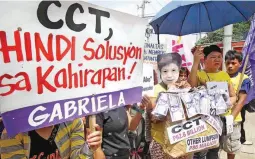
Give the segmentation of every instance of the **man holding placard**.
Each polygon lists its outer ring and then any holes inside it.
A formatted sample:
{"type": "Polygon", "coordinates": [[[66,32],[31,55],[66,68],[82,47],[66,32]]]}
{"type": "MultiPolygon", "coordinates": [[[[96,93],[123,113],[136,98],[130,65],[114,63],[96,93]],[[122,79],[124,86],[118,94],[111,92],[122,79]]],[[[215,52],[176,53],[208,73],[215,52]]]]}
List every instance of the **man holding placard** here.
{"type": "MultiPolygon", "coordinates": [[[[220,81],[219,86],[220,88],[222,84],[222,82],[226,82],[227,89],[229,93],[231,104],[233,104],[236,102],[236,98],[234,89],[231,80],[229,76],[226,72],[220,70],[221,65],[223,61],[222,53],[220,48],[218,46],[214,45],[210,45],[210,46],[204,48],[203,53],[200,48],[197,48],[194,54],[194,61],[189,78],[188,80],[192,87],[196,87],[200,85],[208,85],[208,84],[213,82],[214,84],[220,81]],[[204,70],[199,70],[200,62],[203,58],[204,60],[204,66],[205,66],[204,70]]],[[[203,159],[206,157],[208,159],[218,159],[218,153],[219,149],[218,148],[216,149],[212,149],[207,152],[209,153],[203,152],[195,154],[194,158],[203,159]]]]}

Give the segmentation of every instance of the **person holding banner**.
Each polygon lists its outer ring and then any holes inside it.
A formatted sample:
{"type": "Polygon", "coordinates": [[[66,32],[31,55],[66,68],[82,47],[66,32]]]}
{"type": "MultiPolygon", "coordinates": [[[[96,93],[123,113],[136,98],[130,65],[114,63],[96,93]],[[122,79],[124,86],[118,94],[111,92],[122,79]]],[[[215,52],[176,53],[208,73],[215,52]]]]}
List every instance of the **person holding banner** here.
{"type": "MultiPolygon", "coordinates": [[[[240,81],[241,73],[239,73],[239,68],[241,67],[243,56],[242,58],[242,54],[237,52],[238,51],[231,50],[226,53],[225,58],[225,63],[227,70],[227,72],[230,76],[235,90],[238,97],[238,99],[235,106],[226,113],[226,115],[232,115],[235,117],[234,120],[234,124],[233,133],[231,133],[231,143],[229,144],[223,144],[223,148],[228,154],[228,159],[233,159],[235,158],[235,154],[241,147],[241,140],[240,142],[241,133],[243,133],[245,137],[245,131],[244,131],[242,118],[246,119],[245,118],[245,116],[241,116],[241,111],[245,110],[243,107],[245,103],[247,96],[251,86],[251,82],[248,76],[244,74],[242,81],[240,81]],[[238,90],[239,84],[241,84],[240,90],[238,90]]],[[[224,140],[227,137],[223,137],[224,140]]],[[[228,142],[224,142],[222,143],[226,143],[228,142]]]]}
{"type": "Polygon", "coordinates": [[[98,149],[101,145],[102,140],[100,128],[97,124],[96,129],[98,130],[94,132],[87,135],[87,139],[85,142],[84,133],[84,128],[83,124],[82,119],[75,119],[75,120],[68,122],[63,123],[52,126],[39,129],[24,133],[20,133],[14,137],[9,137],[5,129],[2,135],[0,145],[1,159],[7,159],[11,158],[18,159],[20,158],[25,159],[38,159],[42,158],[61,159],[78,159],[76,158],[84,159],[88,158],[92,156],[94,151],[98,149]]]}
{"type": "MultiPolygon", "coordinates": [[[[151,128],[151,132],[152,140],[150,146],[150,150],[151,158],[156,159],[172,159],[172,157],[171,157],[165,153],[162,146],[164,143],[165,138],[164,137],[164,130],[165,128],[166,118],[159,118],[151,114],[152,110],[155,109],[156,104],[156,100],[161,92],[167,92],[168,88],[168,86],[177,85],[179,86],[177,82],[179,78],[179,74],[181,66],[182,60],[181,56],[177,53],[173,52],[175,53],[170,53],[159,55],[157,56],[158,68],[160,73],[160,77],[162,81],[162,82],[154,86],[154,95],[152,98],[151,102],[147,108],[147,112],[150,113],[151,123],[152,121],[151,128]]],[[[182,157],[181,158],[185,159],[190,157],[182,157]]]]}
{"type": "MultiPolygon", "coordinates": [[[[200,85],[205,85],[205,87],[207,83],[214,82],[226,82],[227,84],[228,89],[230,100],[232,105],[234,105],[236,101],[236,97],[234,89],[229,75],[225,72],[220,70],[223,60],[222,53],[221,49],[217,46],[215,45],[211,45],[206,47],[202,51],[200,47],[196,48],[195,52],[194,53],[194,60],[190,75],[189,76],[188,81],[192,87],[197,87],[200,85]],[[199,70],[201,60],[205,61],[204,62],[204,70],[199,70]]],[[[194,158],[195,159],[205,159],[205,157],[208,159],[219,159],[218,154],[219,148],[215,148],[217,149],[211,149],[206,152],[195,153],[194,158]]],[[[235,114],[233,114],[234,116],[235,118],[235,114]]]]}
{"type": "MultiPolygon", "coordinates": [[[[95,152],[94,157],[96,159],[104,159],[102,158],[111,159],[129,159],[130,153],[130,148],[131,148],[128,136],[128,131],[134,131],[137,127],[138,126],[144,112],[145,107],[148,105],[150,99],[148,98],[143,97],[143,98],[139,107],[137,106],[136,105],[133,109],[137,111],[136,115],[132,117],[131,118],[130,112],[130,108],[135,106],[129,106],[123,107],[122,107],[102,113],[96,115],[96,123],[101,127],[102,127],[103,136],[103,140],[101,148],[100,148],[95,152]]],[[[89,118],[86,118],[86,123],[90,123],[89,122],[89,118]]],[[[89,127],[89,125],[88,124],[85,126],[89,127]]]]}

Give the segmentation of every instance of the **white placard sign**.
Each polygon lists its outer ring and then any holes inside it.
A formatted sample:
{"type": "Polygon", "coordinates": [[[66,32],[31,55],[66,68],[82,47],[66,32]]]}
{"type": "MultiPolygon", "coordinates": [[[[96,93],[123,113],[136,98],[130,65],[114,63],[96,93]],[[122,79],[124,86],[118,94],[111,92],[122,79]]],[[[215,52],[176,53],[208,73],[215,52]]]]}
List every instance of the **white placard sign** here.
{"type": "Polygon", "coordinates": [[[143,64],[143,94],[145,94],[149,96],[150,97],[152,97],[154,94],[154,80],[153,69],[153,65],[147,64],[143,64]]]}
{"type": "Polygon", "coordinates": [[[222,133],[222,129],[220,124],[219,121],[218,121],[212,116],[204,116],[204,120],[209,124],[216,130],[219,135],[223,134],[222,133]]]}
{"type": "Polygon", "coordinates": [[[174,125],[172,126],[167,128],[168,135],[170,143],[173,144],[182,140],[190,137],[194,135],[198,134],[207,130],[207,127],[205,121],[200,117],[191,120],[183,122],[185,123],[174,125]]]}
{"type": "Polygon", "coordinates": [[[0,1],[1,22],[0,29],[0,101],[1,105],[0,109],[4,122],[9,134],[13,134],[52,125],[84,116],[94,114],[129,104],[140,102],[142,97],[142,91],[143,81],[142,76],[143,56],[144,38],[147,21],[141,18],[89,4],[83,1],[0,1]]]}
{"type": "Polygon", "coordinates": [[[203,136],[195,138],[192,138],[186,139],[186,152],[193,152],[197,151],[204,150],[207,148],[209,148],[215,146],[219,143],[219,134],[213,134],[215,135],[203,136]]]}
{"type": "Polygon", "coordinates": [[[166,52],[166,48],[167,50],[166,44],[150,43],[145,43],[144,52],[144,63],[152,64],[154,67],[154,69],[157,69],[157,55],[165,54],[166,52]]]}

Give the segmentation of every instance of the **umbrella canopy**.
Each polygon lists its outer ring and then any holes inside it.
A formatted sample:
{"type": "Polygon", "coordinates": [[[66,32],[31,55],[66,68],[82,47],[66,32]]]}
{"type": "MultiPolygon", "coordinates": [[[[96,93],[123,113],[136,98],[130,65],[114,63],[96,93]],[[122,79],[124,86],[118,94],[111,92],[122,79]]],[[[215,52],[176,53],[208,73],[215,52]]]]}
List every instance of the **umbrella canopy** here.
{"type": "Polygon", "coordinates": [[[230,24],[232,24],[243,21],[247,21],[255,12],[255,1],[200,1],[189,1],[173,0],[157,13],[150,23],[153,28],[157,34],[169,34],[174,35],[181,36],[194,33],[209,32],[216,30],[230,24]]]}

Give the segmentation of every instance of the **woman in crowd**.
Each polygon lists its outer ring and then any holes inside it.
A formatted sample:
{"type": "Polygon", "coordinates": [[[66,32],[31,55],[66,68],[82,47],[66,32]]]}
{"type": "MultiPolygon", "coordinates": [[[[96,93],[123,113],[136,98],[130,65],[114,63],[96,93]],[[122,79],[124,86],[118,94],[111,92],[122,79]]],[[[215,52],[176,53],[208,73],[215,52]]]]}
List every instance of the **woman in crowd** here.
{"type": "MultiPolygon", "coordinates": [[[[111,159],[129,159],[130,153],[130,144],[128,136],[128,130],[132,131],[136,129],[142,117],[142,115],[146,106],[150,102],[149,98],[143,97],[142,101],[139,107],[134,108],[137,112],[135,116],[131,117],[130,112],[130,106],[121,107],[110,111],[99,114],[96,117],[96,121],[98,125],[103,128],[102,129],[103,139],[101,148],[100,148],[95,152],[94,157],[96,159],[104,159],[102,158],[111,159]]],[[[85,123],[88,123],[88,119],[87,117],[87,122],[85,123]]]]}
{"type": "MultiPolygon", "coordinates": [[[[42,158],[59,159],[84,159],[92,157],[94,151],[96,151],[101,145],[102,139],[100,130],[87,135],[87,139],[85,142],[84,133],[84,127],[82,119],[76,119],[73,121],[67,122],[48,127],[43,128],[24,133],[20,133],[14,137],[9,137],[5,129],[3,133],[0,142],[0,150],[2,159],[38,159],[42,158]]],[[[99,126],[97,124],[96,129],[98,130],[99,126]]]]}

